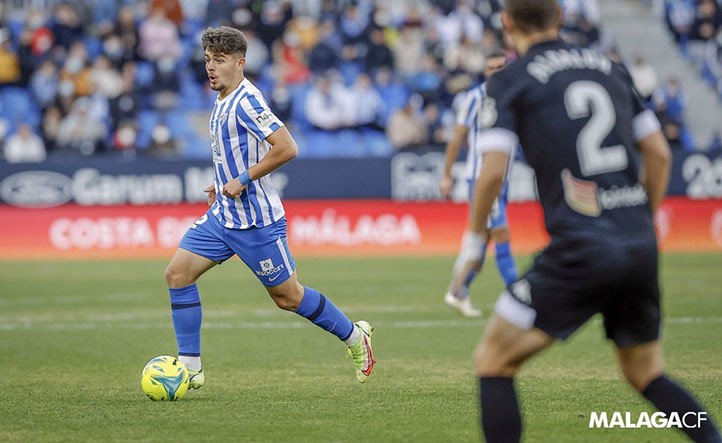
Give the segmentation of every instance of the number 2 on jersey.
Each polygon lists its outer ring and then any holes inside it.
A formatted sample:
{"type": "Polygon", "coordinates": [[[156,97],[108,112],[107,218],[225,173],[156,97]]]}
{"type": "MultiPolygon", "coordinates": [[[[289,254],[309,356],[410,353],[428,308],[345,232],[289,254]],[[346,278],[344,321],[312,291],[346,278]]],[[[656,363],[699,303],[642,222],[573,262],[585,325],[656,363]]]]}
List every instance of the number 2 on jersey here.
{"type": "Polygon", "coordinates": [[[614,127],[616,120],[616,114],[611,97],[604,87],[598,83],[591,81],[576,81],[569,85],[564,93],[565,105],[568,116],[572,119],[590,117],[578,135],[576,146],[582,174],[587,176],[623,170],[628,166],[628,156],[624,146],[618,145],[603,147],[602,144],[604,140],[614,127]]]}

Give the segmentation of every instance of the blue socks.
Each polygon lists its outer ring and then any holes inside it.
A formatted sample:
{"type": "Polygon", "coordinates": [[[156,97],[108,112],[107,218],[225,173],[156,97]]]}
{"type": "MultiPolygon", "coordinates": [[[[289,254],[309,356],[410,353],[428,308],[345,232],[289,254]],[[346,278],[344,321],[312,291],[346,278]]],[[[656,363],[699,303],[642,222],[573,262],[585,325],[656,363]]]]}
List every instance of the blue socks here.
{"type": "MultiPolygon", "coordinates": [[[[194,284],[183,288],[169,289],[172,312],[172,316],[178,348],[178,356],[199,357],[201,352],[200,332],[202,320],[202,311],[198,287],[194,284]]],[[[317,291],[308,287],[304,287],[304,296],[296,312],[323,329],[337,336],[340,340],[345,341],[351,337],[354,331],[354,325],[331,301],[317,291]]]]}
{"type": "Polygon", "coordinates": [[[496,262],[499,273],[504,281],[507,287],[517,279],[517,268],[513,256],[512,256],[509,242],[495,243],[496,262]]]}
{"type": "Polygon", "coordinates": [[[316,325],[329,332],[337,336],[340,340],[345,341],[349,338],[354,330],[354,325],[333,303],[322,294],[312,288],[304,287],[304,296],[296,311],[297,314],[309,320],[316,325]]]}
{"type": "Polygon", "coordinates": [[[169,289],[172,312],[172,316],[178,348],[178,356],[200,356],[200,332],[202,320],[202,310],[200,301],[200,297],[196,283],[183,288],[173,289],[169,289]]]}

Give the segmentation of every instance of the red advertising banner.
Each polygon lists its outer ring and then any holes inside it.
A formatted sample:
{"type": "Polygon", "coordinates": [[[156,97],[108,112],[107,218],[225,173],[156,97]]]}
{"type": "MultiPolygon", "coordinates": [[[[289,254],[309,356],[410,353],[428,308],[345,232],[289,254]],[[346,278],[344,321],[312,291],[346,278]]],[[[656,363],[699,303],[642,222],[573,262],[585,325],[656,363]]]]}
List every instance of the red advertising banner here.
{"type": "MultiPolygon", "coordinates": [[[[188,226],[206,212],[206,205],[190,204],[138,206],[90,206],[66,205],[43,209],[27,209],[4,205],[0,206],[0,259],[49,259],[170,257],[188,226]]],[[[432,203],[393,202],[389,200],[325,200],[321,201],[289,201],[285,203],[289,227],[289,244],[294,255],[357,256],[396,255],[433,255],[457,253],[468,215],[466,205],[442,202],[432,203]]],[[[692,200],[681,198],[667,198],[660,211],[657,220],[660,243],[665,251],[722,251],[722,200],[692,200]]],[[[512,246],[515,253],[526,253],[538,250],[547,242],[540,206],[535,202],[509,205],[509,216],[512,234],[512,246]]]]}

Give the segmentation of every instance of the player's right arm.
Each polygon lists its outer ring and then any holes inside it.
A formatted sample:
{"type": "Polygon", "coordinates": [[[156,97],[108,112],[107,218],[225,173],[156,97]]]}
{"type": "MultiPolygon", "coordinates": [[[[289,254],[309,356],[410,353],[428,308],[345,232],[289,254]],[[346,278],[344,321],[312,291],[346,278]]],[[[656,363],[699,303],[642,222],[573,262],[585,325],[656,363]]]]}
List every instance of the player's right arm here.
{"type": "Polygon", "coordinates": [[[476,117],[479,107],[480,98],[474,88],[462,96],[461,104],[456,115],[456,123],[452,137],[447,144],[445,154],[445,162],[443,175],[439,185],[440,192],[443,198],[448,198],[453,182],[451,172],[462,146],[464,145],[469,129],[476,117]]]}
{"type": "Polygon", "coordinates": [[[204,189],[205,190],[203,191],[207,193],[207,200],[208,206],[212,206],[215,202],[217,199],[216,191],[215,189],[215,185],[212,183],[211,185],[204,189]]]}
{"type": "Polygon", "coordinates": [[[457,158],[469,130],[469,128],[465,126],[457,124],[454,129],[453,135],[446,146],[445,157],[445,162],[443,175],[439,185],[440,193],[443,198],[448,198],[450,193],[453,182],[452,175],[452,168],[457,158]]]}

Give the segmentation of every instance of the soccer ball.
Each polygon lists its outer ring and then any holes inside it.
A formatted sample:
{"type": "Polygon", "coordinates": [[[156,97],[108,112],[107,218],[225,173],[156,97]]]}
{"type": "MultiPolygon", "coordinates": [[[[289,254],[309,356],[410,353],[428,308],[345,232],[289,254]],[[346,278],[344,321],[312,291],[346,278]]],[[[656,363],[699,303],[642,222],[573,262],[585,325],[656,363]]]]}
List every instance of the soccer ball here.
{"type": "Polygon", "coordinates": [[[152,401],[171,401],[180,400],[187,392],[189,385],[189,374],[185,365],[176,358],[171,356],[159,356],[150,360],[145,366],[142,372],[141,381],[141,388],[152,401]]]}

